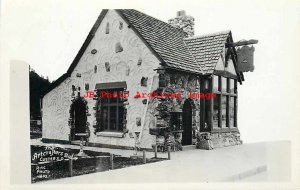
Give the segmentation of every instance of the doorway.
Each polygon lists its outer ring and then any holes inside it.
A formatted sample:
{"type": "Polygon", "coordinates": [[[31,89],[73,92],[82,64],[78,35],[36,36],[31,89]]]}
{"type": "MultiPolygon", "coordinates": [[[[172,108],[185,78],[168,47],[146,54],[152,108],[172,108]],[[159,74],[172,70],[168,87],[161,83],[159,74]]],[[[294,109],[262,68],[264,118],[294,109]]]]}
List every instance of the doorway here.
{"type": "Polygon", "coordinates": [[[80,140],[80,137],[78,136],[76,136],[76,134],[81,133],[86,133],[86,125],[87,119],[86,110],[86,106],[84,102],[81,99],[77,99],[72,105],[71,112],[74,124],[74,127],[72,135],[72,139],[75,140],[80,140]]]}
{"type": "Polygon", "coordinates": [[[183,131],[182,136],[182,145],[191,145],[192,143],[192,106],[189,100],[186,100],[184,103],[183,107],[182,120],[183,131]]]}

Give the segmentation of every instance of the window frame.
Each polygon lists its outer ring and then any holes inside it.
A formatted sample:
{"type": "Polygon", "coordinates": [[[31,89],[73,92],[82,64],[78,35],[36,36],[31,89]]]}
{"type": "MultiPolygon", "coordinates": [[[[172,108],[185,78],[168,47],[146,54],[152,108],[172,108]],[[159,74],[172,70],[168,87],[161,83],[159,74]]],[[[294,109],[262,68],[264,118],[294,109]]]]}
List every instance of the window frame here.
{"type": "Polygon", "coordinates": [[[213,115],[212,113],[213,120],[213,127],[217,128],[221,128],[221,124],[220,120],[223,119],[220,117],[222,117],[220,109],[221,103],[221,95],[219,94],[217,94],[215,99],[213,101],[213,113],[212,111],[213,115]],[[215,110],[217,110],[217,126],[214,125],[215,124],[215,120],[214,118],[215,114],[215,110]],[[215,104],[215,102],[217,99],[217,104],[215,104]],[[215,106],[217,106],[217,109],[215,109],[215,106]]]}
{"type": "Polygon", "coordinates": [[[213,76],[215,77],[219,77],[218,84],[218,89],[217,91],[214,87],[213,92],[217,94],[217,98],[219,96],[218,120],[218,126],[214,126],[212,127],[216,129],[233,128],[237,128],[237,103],[238,99],[237,86],[237,79],[216,75],[213,76]],[[222,118],[222,111],[223,113],[222,105],[222,101],[223,97],[226,97],[226,111],[225,115],[226,119],[225,121],[226,123],[225,127],[221,127],[224,126],[222,118]],[[230,111],[233,110],[234,112],[233,124],[231,124],[230,119],[230,111]],[[226,81],[226,89],[223,88],[224,85],[223,82],[226,81]],[[235,107],[232,109],[230,109],[230,105],[232,105],[235,107]],[[234,87],[233,90],[231,90],[231,85],[235,86],[234,87]],[[233,79],[233,83],[229,82],[233,79]],[[233,101],[233,104],[230,102],[233,101]]]}
{"type": "MultiPolygon", "coordinates": [[[[99,118],[99,122],[98,122],[100,126],[99,129],[100,129],[99,132],[121,132],[123,131],[124,119],[125,109],[124,104],[124,100],[122,97],[112,98],[103,98],[100,96],[99,95],[100,99],[97,106],[98,106],[97,112],[99,113],[100,111],[99,118]],[[111,109],[112,107],[116,107],[116,112],[115,119],[116,129],[112,129],[111,117],[112,115],[111,109]],[[104,123],[103,120],[104,120],[103,115],[104,111],[103,113],[104,108],[107,108],[107,127],[102,124],[104,123]],[[123,111],[120,111],[120,107],[122,107],[123,111]],[[116,100],[112,102],[113,99],[117,99],[116,100]]],[[[103,89],[99,90],[100,95],[101,93],[101,91],[112,92],[124,93],[125,89],[123,88],[118,88],[114,89],[103,89]]]]}

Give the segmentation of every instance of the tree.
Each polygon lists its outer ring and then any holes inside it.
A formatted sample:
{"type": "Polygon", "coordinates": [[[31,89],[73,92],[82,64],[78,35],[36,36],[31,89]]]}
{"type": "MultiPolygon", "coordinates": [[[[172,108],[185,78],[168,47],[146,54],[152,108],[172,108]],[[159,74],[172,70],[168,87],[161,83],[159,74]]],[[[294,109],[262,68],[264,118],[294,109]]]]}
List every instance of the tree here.
{"type": "Polygon", "coordinates": [[[42,95],[44,94],[51,84],[47,76],[47,79],[45,79],[37,74],[34,69],[31,68],[29,71],[30,89],[30,118],[35,119],[40,118],[41,116],[41,108],[40,103],[42,95]]]}

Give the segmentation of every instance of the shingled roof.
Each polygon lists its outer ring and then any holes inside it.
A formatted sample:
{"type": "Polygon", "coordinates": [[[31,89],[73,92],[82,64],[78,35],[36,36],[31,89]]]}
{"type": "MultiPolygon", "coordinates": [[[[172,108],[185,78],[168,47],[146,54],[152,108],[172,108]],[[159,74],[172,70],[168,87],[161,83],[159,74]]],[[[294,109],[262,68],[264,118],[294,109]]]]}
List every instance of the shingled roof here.
{"type": "MultiPolygon", "coordinates": [[[[231,38],[231,32],[229,31],[207,35],[188,38],[186,33],[182,30],[172,26],[169,24],[135,10],[131,9],[116,9],[120,16],[124,18],[132,28],[146,43],[146,44],[154,53],[167,67],[179,70],[201,74],[212,74],[219,58],[228,36],[231,38]]],[[[107,9],[104,9],[99,16],[82,46],[69,68],[68,71],[51,84],[50,88],[45,93],[46,94],[57,86],[70,76],[78,63],[95,34],[103,19],[108,11],[107,9]]]]}
{"type": "Polygon", "coordinates": [[[182,30],[172,26],[169,24],[154,18],[138,11],[131,9],[120,9],[119,11],[137,31],[159,56],[164,62],[168,66],[172,68],[193,72],[202,73],[200,65],[196,61],[184,42],[184,38],[188,35],[182,30]]]}
{"type": "Polygon", "coordinates": [[[216,33],[205,35],[187,38],[183,39],[186,43],[188,48],[197,61],[203,69],[204,73],[211,74],[214,70],[219,59],[220,55],[222,52],[226,41],[231,32],[228,30],[229,31],[224,31],[216,33]]]}
{"type": "Polygon", "coordinates": [[[173,68],[203,74],[212,74],[213,72],[225,45],[227,39],[231,33],[229,30],[211,34],[198,36],[187,38],[187,34],[182,30],[172,26],[167,23],[154,18],[138,11],[131,9],[120,9],[119,11],[128,21],[159,56],[170,68],[173,68]]]}

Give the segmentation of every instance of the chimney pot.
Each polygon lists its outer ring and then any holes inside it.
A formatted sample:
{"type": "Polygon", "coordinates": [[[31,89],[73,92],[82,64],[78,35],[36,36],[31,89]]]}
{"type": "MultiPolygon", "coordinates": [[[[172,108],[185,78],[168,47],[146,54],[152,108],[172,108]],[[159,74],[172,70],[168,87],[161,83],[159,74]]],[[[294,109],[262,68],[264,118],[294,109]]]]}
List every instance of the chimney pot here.
{"type": "Polygon", "coordinates": [[[177,12],[177,17],[181,16],[185,16],[186,14],[185,10],[182,10],[177,12]]]}

